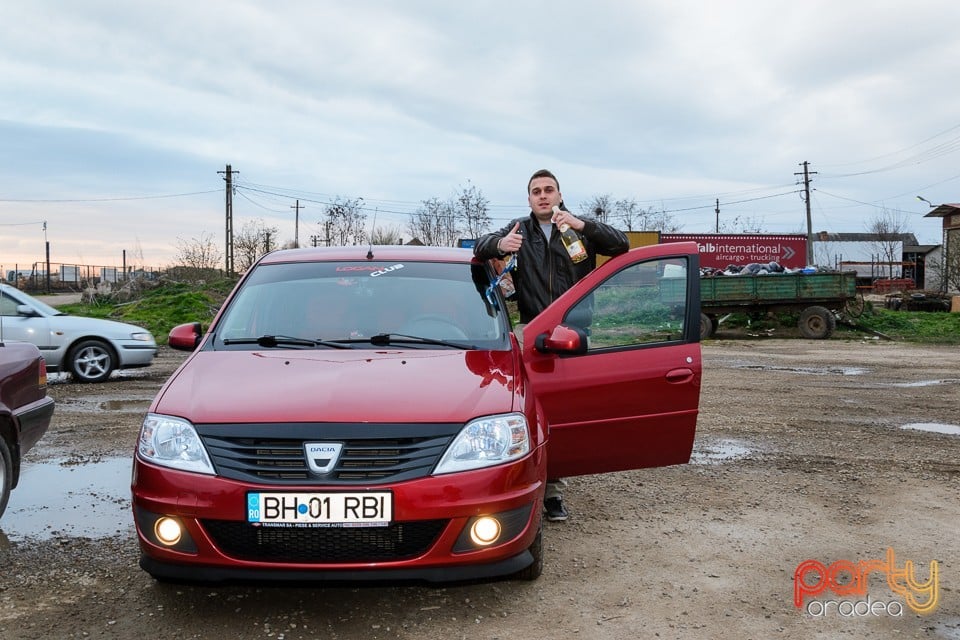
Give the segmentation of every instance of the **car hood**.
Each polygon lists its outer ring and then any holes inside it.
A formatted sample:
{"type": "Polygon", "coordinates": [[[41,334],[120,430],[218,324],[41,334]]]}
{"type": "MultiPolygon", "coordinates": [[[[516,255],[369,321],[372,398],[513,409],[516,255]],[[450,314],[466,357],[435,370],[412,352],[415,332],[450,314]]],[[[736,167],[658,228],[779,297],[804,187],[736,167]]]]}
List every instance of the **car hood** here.
{"type": "Polygon", "coordinates": [[[442,350],[271,350],[263,351],[197,351],[167,383],[150,408],[153,412],[187,418],[195,423],[318,422],[465,422],[473,417],[513,411],[516,384],[511,352],[442,350]]]}

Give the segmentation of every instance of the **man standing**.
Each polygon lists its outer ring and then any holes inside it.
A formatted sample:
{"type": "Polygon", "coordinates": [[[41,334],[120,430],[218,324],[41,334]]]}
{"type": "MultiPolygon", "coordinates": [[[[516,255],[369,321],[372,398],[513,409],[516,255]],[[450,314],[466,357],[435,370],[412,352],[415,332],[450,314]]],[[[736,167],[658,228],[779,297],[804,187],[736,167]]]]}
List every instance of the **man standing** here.
{"type": "MultiPolygon", "coordinates": [[[[630,249],[625,233],[598,221],[580,219],[565,209],[557,178],[550,171],[543,169],[534,173],[528,182],[528,201],[532,211],[528,217],[517,219],[498,231],[482,236],[475,246],[474,253],[479,259],[503,258],[512,253],[517,253],[517,266],[512,275],[521,323],[527,323],[595,267],[597,253],[609,256],[619,255],[630,249]],[[574,264],[561,239],[558,227],[567,225],[579,234],[587,253],[587,259],[574,264]]],[[[548,479],[544,502],[547,520],[564,521],[568,516],[562,500],[562,479],[548,479]]]]}

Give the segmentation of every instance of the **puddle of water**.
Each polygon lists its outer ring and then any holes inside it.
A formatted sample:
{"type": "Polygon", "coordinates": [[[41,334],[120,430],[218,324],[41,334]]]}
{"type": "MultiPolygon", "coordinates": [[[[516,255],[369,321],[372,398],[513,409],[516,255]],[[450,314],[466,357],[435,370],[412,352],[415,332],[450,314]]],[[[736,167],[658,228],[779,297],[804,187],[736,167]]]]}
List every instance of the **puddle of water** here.
{"type": "Polygon", "coordinates": [[[960,640],[960,618],[954,616],[950,616],[938,622],[931,627],[938,638],[943,638],[947,640],[960,640]]]}
{"type": "Polygon", "coordinates": [[[863,375],[869,372],[869,369],[858,367],[790,367],[771,365],[741,364],[743,365],[735,365],[735,368],[765,371],[775,371],[790,372],[805,375],[830,375],[853,376],[863,375]]]}
{"type": "Polygon", "coordinates": [[[910,423],[901,426],[901,429],[916,430],[924,431],[949,435],[960,435],[960,426],[937,423],[910,423]]]}
{"type": "MultiPolygon", "coordinates": [[[[117,370],[112,373],[109,379],[111,381],[116,381],[122,379],[133,379],[146,377],[153,374],[148,366],[143,368],[117,370]]],[[[48,372],[48,384],[74,384],[72,375],[66,372],[48,372]]]]}
{"type": "Polygon", "coordinates": [[[90,396],[86,397],[64,399],[58,402],[58,407],[62,410],[78,412],[93,412],[108,411],[126,413],[146,413],[153,396],[128,396],[124,397],[114,396],[90,396]]]}
{"type": "Polygon", "coordinates": [[[885,386],[905,388],[933,386],[943,384],[955,384],[960,382],[960,379],[940,379],[938,380],[929,380],[901,383],[891,383],[885,386]]]}
{"type": "Polygon", "coordinates": [[[690,464],[719,464],[747,457],[753,450],[736,441],[732,440],[721,440],[706,444],[696,444],[690,460],[690,464]]]}
{"type": "Polygon", "coordinates": [[[64,459],[24,465],[18,487],[12,491],[7,509],[0,521],[0,531],[10,539],[48,539],[61,536],[93,538],[108,537],[134,530],[130,502],[130,486],[132,462],[130,458],[105,458],[97,462],[64,464],[64,459]]]}

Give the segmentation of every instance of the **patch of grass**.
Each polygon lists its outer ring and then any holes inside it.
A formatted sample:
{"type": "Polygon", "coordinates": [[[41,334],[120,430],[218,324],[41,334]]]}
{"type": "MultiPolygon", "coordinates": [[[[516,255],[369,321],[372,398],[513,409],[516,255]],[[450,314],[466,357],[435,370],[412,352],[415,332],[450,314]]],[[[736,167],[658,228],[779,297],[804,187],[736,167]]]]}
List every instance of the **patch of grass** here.
{"type": "MultiPolygon", "coordinates": [[[[896,340],[921,343],[960,345],[960,314],[945,312],[923,312],[897,311],[880,308],[875,308],[866,312],[854,320],[855,325],[871,331],[878,332],[896,340]]],[[[840,325],[837,332],[854,333],[858,330],[840,325]]]]}
{"type": "MultiPolygon", "coordinates": [[[[954,345],[960,344],[960,313],[895,311],[868,304],[861,316],[857,318],[844,318],[857,326],[851,327],[839,321],[832,337],[846,339],[865,335],[872,335],[876,332],[898,341],[920,343],[954,345]]],[[[726,317],[719,331],[740,331],[749,333],[796,337],[800,334],[796,329],[799,313],[782,313],[749,315],[737,312],[726,317]]]]}
{"type": "Polygon", "coordinates": [[[170,329],[179,324],[197,321],[207,327],[236,281],[224,280],[199,285],[169,282],[143,291],[141,297],[127,302],[118,302],[108,296],[99,297],[90,303],[63,305],[58,309],[72,315],[95,317],[130,323],[146,328],[153,334],[159,344],[165,344],[170,329]]]}

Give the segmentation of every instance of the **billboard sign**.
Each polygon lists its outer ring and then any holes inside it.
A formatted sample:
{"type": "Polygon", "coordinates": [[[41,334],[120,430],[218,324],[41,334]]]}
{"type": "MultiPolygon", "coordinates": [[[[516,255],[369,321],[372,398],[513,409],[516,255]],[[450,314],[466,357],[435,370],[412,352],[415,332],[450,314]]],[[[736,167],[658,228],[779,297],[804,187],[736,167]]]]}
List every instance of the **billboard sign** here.
{"type": "Polygon", "coordinates": [[[701,267],[724,269],[730,265],[741,266],[752,263],[764,264],[775,262],[786,268],[801,268],[806,266],[807,236],[800,234],[665,234],[661,235],[661,243],[692,241],[697,242],[700,252],[700,261],[701,267]]]}

